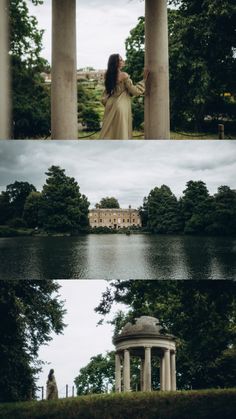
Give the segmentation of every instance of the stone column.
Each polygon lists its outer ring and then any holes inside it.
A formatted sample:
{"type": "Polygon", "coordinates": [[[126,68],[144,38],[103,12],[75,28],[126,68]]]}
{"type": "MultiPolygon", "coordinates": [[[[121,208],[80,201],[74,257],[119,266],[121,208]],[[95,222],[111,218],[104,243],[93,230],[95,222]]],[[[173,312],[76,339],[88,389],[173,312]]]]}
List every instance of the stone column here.
{"type": "Polygon", "coordinates": [[[170,359],[171,378],[171,389],[172,391],[176,391],[176,356],[175,352],[171,352],[170,359]]]}
{"type": "Polygon", "coordinates": [[[151,347],[145,347],[145,353],[144,370],[144,391],[151,391],[151,347]]]}
{"type": "Polygon", "coordinates": [[[163,391],[165,390],[165,369],[164,354],[163,354],[160,360],[160,390],[163,391]]]}
{"type": "Polygon", "coordinates": [[[169,95],[169,66],[168,43],[168,32],[167,9],[167,0],[146,0],[145,9],[145,66],[150,72],[146,85],[145,108],[145,139],[170,139],[169,95]]]}
{"type": "Polygon", "coordinates": [[[77,75],[76,52],[76,0],[52,0],[52,74],[51,97],[51,111],[52,139],[77,139],[78,135],[77,130],[77,75]]]}
{"type": "Polygon", "coordinates": [[[124,357],[123,372],[124,390],[126,392],[130,391],[130,355],[129,350],[125,349],[124,352],[124,357]]]}
{"type": "Polygon", "coordinates": [[[140,390],[143,391],[144,391],[144,360],[145,359],[141,358],[140,369],[140,390]]]}
{"type": "Polygon", "coordinates": [[[10,80],[9,45],[9,39],[8,16],[8,0],[1,0],[0,3],[0,93],[0,139],[10,139],[10,80]]]}
{"type": "Polygon", "coordinates": [[[166,348],[164,356],[165,368],[165,389],[166,391],[170,391],[171,389],[171,383],[170,366],[170,350],[166,348]]]}
{"type": "Polygon", "coordinates": [[[115,355],[115,391],[117,392],[121,392],[121,365],[120,356],[117,352],[115,355]]]}

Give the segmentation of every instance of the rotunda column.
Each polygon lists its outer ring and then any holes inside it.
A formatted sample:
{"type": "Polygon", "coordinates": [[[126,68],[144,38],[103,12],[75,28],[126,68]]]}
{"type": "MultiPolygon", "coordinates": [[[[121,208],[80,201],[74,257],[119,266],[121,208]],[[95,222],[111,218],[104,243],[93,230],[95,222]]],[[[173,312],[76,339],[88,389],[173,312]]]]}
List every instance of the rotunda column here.
{"type": "Polygon", "coordinates": [[[124,391],[126,392],[130,391],[130,353],[128,349],[125,349],[124,352],[124,356],[123,373],[124,387],[124,391]]]}
{"type": "Polygon", "coordinates": [[[172,391],[176,391],[176,354],[173,350],[173,352],[171,352],[170,357],[171,376],[171,389],[172,391]]]}
{"type": "Polygon", "coordinates": [[[115,391],[117,392],[121,392],[121,364],[120,355],[121,354],[117,353],[115,355],[115,391]]]}
{"type": "Polygon", "coordinates": [[[151,70],[146,84],[145,107],[145,139],[170,139],[169,94],[169,64],[168,41],[167,0],[146,0],[145,5],[145,67],[151,70]]]}
{"type": "Polygon", "coordinates": [[[144,370],[144,391],[151,391],[151,347],[145,347],[145,353],[144,370]]]}
{"type": "Polygon", "coordinates": [[[8,0],[1,0],[0,3],[0,93],[0,139],[9,139],[11,134],[10,133],[10,77],[9,42],[9,27],[8,23],[9,15],[9,4],[8,0]]]}
{"type": "Polygon", "coordinates": [[[163,391],[165,390],[165,365],[164,352],[160,359],[160,390],[163,391]]]}
{"type": "Polygon", "coordinates": [[[144,391],[144,358],[141,358],[140,367],[140,390],[143,391],[144,391]]]}
{"type": "Polygon", "coordinates": [[[164,354],[165,370],[165,389],[166,391],[170,391],[171,389],[171,383],[170,366],[170,350],[168,349],[166,349],[164,354]]]}
{"type": "Polygon", "coordinates": [[[52,74],[51,97],[51,105],[52,139],[77,139],[78,135],[77,130],[77,75],[76,50],[76,0],[52,0],[52,74]]]}

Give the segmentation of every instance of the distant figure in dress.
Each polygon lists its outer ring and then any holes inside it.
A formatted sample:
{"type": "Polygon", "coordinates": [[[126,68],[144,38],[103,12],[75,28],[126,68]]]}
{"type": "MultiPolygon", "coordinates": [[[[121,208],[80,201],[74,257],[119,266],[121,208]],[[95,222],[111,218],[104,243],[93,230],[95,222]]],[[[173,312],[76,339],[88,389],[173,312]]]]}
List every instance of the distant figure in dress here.
{"type": "Polygon", "coordinates": [[[121,71],[125,64],[123,58],[118,54],[112,54],[109,58],[107,70],[105,76],[105,90],[102,98],[102,102],[105,107],[105,110],[102,128],[99,139],[128,139],[132,138],[132,123],[131,100],[131,96],[139,96],[145,93],[145,82],[147,79],[149,72],[148,70],[144,70],[144,79],[135,85],[133,83],[128,74],[121,71]]]}
{"type": "Polygon", "coordinates": [[[46,399],[49,400],[54,400],[58,399],[58,390],[54,374],[54,370],[52,369],[51,369],[48,376],[46,391],[46,399]]]}

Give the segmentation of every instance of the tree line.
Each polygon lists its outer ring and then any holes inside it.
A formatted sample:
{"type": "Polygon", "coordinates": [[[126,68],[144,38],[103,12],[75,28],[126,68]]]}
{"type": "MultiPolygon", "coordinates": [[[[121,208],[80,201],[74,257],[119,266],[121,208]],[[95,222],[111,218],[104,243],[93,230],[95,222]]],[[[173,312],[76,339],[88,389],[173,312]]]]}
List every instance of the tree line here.
{"type": "MultiPolygon", "coordinates": [[[[80,192],[80,187],[74,178],[66,175],[65,170],[57,166],[51,166],[46,173],[47,178],[41,192],[37,191],[34,185],[27,182],[16,181],[12,184],[7,185],[6,190],[0,193],[0,226],[7,226],[11,228],[27,228],[45,231],[51,233],[66,233],[77,234],[81,232],[89,232],[89,202],[87,197],[80,192]]],[[[189,180],[182,195],[178,200],[168,186],[164,185],[152,189],[147,197],[143,199],[143,204],[139,209],[142,222],[142,231],[157,234],[200,234],[223,235],[236,235],[236,191],[227,186],[220,186],[214,195],[210,195],[206,185],[203,181],[197,181],[189,180]]],[[[94,207],[99,208],[119,208],[119,201],[114,197],[104,197],[94,207]]]]}
{"type": "Polygon", "coordinates": [[[210,195],[206,185],[203,181],[197,181],[189,180],[181,197],[178,200],[169,187],[165,185],[152,189],[147,197],[144,198],[143,206],[141,207],[140,212],[142,219],[142,223],[146,230],[153,233],[170,234],[176,233],[195,234],[235,235],[236,231],[236,191],[227,186],[220,186],[216,194],[210,195]]]}

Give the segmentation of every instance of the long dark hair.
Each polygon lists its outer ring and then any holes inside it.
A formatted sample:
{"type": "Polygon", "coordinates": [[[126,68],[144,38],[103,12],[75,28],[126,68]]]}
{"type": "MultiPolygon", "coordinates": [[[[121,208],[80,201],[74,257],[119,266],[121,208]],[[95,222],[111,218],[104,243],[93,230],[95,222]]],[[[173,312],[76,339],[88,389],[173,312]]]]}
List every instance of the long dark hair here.
{"type": "Polygon", "coordinates": [[[52,381],[53,376],[54,372],[54,371],[55,370],[51,369],[48,376],[48,380],[51,381],[52,381]]]}
{"type": "Polygon", "coordinates": [[[116,86],[118,77],[119,61],[120,57],[119,54],[113,54],[109,57],[107,70],[105,74],[105,86],[107,94],[110,95],[113,93],[116,86]]]}

